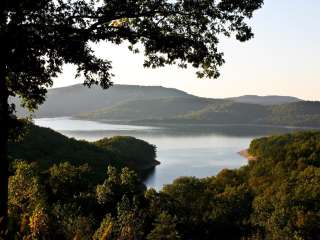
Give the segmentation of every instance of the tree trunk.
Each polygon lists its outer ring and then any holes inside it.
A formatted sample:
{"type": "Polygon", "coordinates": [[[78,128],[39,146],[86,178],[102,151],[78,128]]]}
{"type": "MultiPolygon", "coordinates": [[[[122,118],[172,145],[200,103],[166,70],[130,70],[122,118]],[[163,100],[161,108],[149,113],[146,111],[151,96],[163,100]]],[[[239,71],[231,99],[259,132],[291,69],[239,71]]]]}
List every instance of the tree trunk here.
{"type": "Polygon", "coordinates": [[[9,125],[8,124],[9,115],[8,102],[8,91],[5,80],[5,72],[0,68],[0,216],[1,220],[0,225],[0,237],[3,237],[7,230],[8,216],[8,189],[9,167],[9,162],[7,154],[9,125]]]}

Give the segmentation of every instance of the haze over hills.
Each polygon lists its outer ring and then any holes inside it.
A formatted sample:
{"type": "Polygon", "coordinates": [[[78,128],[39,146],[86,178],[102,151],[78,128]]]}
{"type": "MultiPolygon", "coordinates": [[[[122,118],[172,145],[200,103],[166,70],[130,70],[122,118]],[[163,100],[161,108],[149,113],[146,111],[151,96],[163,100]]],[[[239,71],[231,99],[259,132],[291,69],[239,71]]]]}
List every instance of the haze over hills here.
{"type": "Polygon", "coordinates": [[[197,97],[176,89],[152,86],[116,85],[107,90],[103,90],[98,87],[94,87],[89,89],[81,85],[75,85],[67,87],[48,90],[48,99],[39,109],[35,114],[35,117],[73,117],[83,119],[101,121],[117,121],[129,123],[146,124],[190,123],[195,124],[254,124],[287,125],[298,126],[320,126],[320,102],[308,102],[294,97],[282,96],[263,96],[249,95],[231,98],[221,99],[214,99],[197,97]]]}
{"type": "MultiPolygon", "coordinates": [[[[38,111],[35,113],[36,117],[51,117],[74,116],[82,113],[91,112],[98,109],[108,107],[128,101],[153,99],[175,97],[193,98],[193,96],[177,89],[166,88],[159,86],[152,86],[120,85],[115,85],[109,89],[104,90],[97,86],[92,86],[90,89],[80,84],[48,90],[47,98],[44,104],[40,106],[38,111]]],[[[18,112],[25,114],[25,113],[18,105],[18,112]]],[[[14,102],[18,102],[16,98],[14,102]]]]}

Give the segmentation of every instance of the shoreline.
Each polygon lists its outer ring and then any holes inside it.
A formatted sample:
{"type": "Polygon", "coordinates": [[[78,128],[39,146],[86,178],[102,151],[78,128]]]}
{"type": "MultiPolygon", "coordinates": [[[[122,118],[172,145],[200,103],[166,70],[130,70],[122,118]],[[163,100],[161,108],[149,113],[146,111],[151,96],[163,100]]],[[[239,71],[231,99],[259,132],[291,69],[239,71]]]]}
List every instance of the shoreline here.
{"type": "Polygon", "coordinates": [[[208,123],[202,122],[204,123],[198,122],[174,122],[158,121],[158,119],[136,120],[118,120],[114,119],[110,120],[106,119],[92,119],[83,117],[75,116],[70,116],[69,119],[89,121],[96,122],[113,124],[118,125],[126,125],[143,126],[160,127],[183,126],[187,126],[204,127],[213,126],[220,127],[218,126],[226,127],[230,126],[235,127],[259,127],[263,128],[267,127],[272,128],[294,129],[309,130],[320,130],[320,126],[310,126],[288,125],[284,125],[261,123],[262,124],[256,123],[208,123]]]}

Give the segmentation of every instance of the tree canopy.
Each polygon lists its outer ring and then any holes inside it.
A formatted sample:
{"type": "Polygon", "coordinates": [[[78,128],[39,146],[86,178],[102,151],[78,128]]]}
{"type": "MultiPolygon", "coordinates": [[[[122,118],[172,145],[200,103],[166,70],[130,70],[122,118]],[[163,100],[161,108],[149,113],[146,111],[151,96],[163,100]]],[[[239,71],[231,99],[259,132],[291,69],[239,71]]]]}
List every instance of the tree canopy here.
{"type": "Polygon", "coordinates": [[[24,161],[15,161],[13,167],[14,173],[10,178],[9,211],[11,225],[9,230],[14,239],[96,239],[102,240],[179,239],[202,240],[247,239],[302,239],[307,240],[318,239],[320,232],[319,222],[320,218],[320,132],[302,132],[253,140],[249,152],[258,158],[240,169],[223,170],[215,176],[202,179],[191,177],[181,177],[159,191],[141,188],[137,174],[127,168],[119,169],[110,166],[104,168],[105,173],[104,180],[98,183],[92,182],[88,176],[92,171],[87,165],[75,166],[70,163],[62,163],[51,166],[48,171],[40,171],[36,163],[28,163],[24,161]]]}
{"type": "Polygon", "coordinates": [[[69,63],[77,65],[77,75],[85,76],[85,84],[89,86],[97,82],[104,88],[111,86],[111,62],[98,58],[90,47],[89,42],[108,41],[117,44],[127,41],[131,44],[130,49],[135,52],[137,43],[143,43],[145,56],[145,67],[155,67],[177,63],[182,68],[189,64],[198,69],[198,77],[219,77],[218,67],[224,63],[223,54],[218,51],[219,35],[231,36],[233,33],[239,41],[246,41],[253,36],[251,29],[246,23],[246,19],[252,17],[253,11],[261,7],[263,0],[225,0],[219,1],[205,0],[201,1],[135,0],[90,1],[84,0],[60,0],[56,1],[42,0],[2,1],[1,27],[2,51],[3,61],[7,87],[10,95],[21,95],[28,107],[34,107],[43,101],[46,88],[52,84],[52,78],[61,72],[64,63],[69,63]]]}

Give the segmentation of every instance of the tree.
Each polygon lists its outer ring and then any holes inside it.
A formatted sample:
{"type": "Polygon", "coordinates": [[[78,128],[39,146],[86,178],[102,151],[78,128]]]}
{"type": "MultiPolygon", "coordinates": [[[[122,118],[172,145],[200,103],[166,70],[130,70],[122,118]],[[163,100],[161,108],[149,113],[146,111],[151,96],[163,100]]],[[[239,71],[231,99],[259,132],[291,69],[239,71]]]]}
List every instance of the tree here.
{"type": "Polygon", "coordinates": [[[69,63],[77,66],[77,76],[83,75],[85,79],[84,84],[90,87],[93,84],[99,84],[104,88],[111,87],[111,65],[109,61],[97,58],[89,45],[90,41],[97,44],[100,40],[118,44],[126,41],[130,43],[130,48],[133,52],[137,51],[136,44],[140,43],[144,46],[146,67],[159,67],[168,64],[177,64],[184,69],[189,64],[198,69],[198,77],[219,77],[218,67],[224,63],[223,54],[219,52],[217,47],[220,35],[230,36],[234,34],[239,41],[246,41],[253,36],[251,29],[245,22],[246,18],[251,18],[254,11],[262,6],[264,0],[205,0],[201,1],[193,0],[111,0],[98,2],[93,0],[2,0],[0,4],[0,37],[1,41],[0,52],[0,188],[0,215],[3,219],[0,229],[5,228],[7,219],[8,173],[7,145],[9,133],[9,127],[13,121],[14,106],[8,103],[8,97],[20,96],[25,107],[34,109],[45,100],[46,88],[52,86],[52,78],[61,72],[64,63],[69,63]]]}
{"type": "Polygon", "coordinates": [[[148,240],[177,240],[181,239],[176,229],[176,225],[175,220],[171,215],[165,212],[161,212],[157,219],[155,223],[154,224],[154,228],[147,237],[148,240]]]}
{"type": "Polygon", "coordinates": [[[90,186],[90,169],[88,165],[89,164],[85,164],[80,166],[72,166],[69,162],[65,162],[58,165],[53,165],[48,171],[49,174],[48,179],[49,185],[53,195],[59,199],[72,199],[77,193],[78,195],[82,192],[85,192],[90,186]]]}
{"type": "Polygon", "coordinates": [[[15,162],[14,166],[15,168],[15,175],[11,176],[9,180],[9,205],[11,222],[15,222],[11,225],[19,229],[9,229],[14,230],[20,234],[25,235],[37,235],[41,233],[45,233],[47,229],[47,217],[45,209],[47,205],[47,202],[44,184],[42,185],[37,168],[34,164],[29,164],[25,162],[15,162]],[[27,222],[26,219],[30,219],[27,222]]]}
{"type": "Polygon", "coordinates": [[[143,189],[140,184],[137,174],[133,171],[132,171],[125,167],[119,173],[115,167],[108,166],[107,177],[103,184],[97,185],[96,190],[96,197],[99,204],[108,208],[115,210],[116,205],[122,198],[125,194],[128,197],[132,197],[137,194],[142,193],[143,189]]]}

